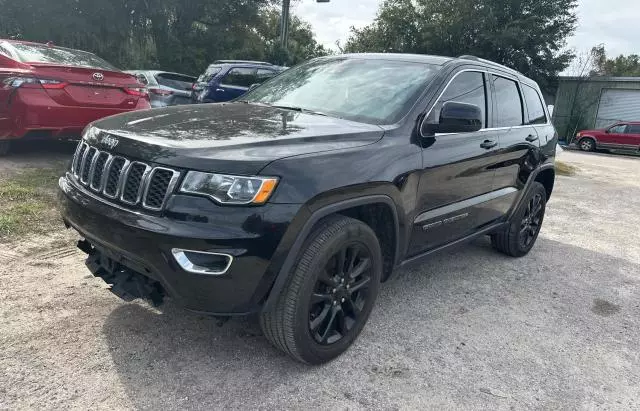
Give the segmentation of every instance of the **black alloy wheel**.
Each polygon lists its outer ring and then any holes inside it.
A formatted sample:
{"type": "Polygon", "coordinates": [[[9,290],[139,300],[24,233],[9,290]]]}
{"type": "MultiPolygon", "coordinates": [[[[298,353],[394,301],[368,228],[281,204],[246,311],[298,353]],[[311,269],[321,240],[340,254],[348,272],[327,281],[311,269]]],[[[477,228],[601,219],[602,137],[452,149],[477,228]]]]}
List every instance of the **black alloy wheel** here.
{"type": "Polygon", "coordinates": [[[371,283],[372,260],[368,250],[362,244],[352,243],[344,247],[330,259],[316,282],[310,303],[309,312],[309,329],[315,341],[320,344],[325,345],[333,344],[345,337],[354,327],[359,320],[367,300],[369,287],[371,283]]]}
{"type": "Polygon", "coordinates": [[[332,360],[348,350],[365,326],[375,303],[383,272],[383,258],[379,240],[374,231],[362,221],[341,215],[334,215],[321,220],[308,237],[297,258],[297,262],[290,275],[287,286],[279,292],[275,304],[260,314],[260,323],[265,336],[273,345],[297,360],[309,364],[321,364],[332,360]]]}
{"type": "Polygon", "coordinates": [[[520,245],[522,249],[528,248],[536,238],[541,228],[541,224],[543,216],[543,199],[541,193],[537,193],[529,200],[526,211],[522,219],[520,227],[519,238],[520,245]]]}

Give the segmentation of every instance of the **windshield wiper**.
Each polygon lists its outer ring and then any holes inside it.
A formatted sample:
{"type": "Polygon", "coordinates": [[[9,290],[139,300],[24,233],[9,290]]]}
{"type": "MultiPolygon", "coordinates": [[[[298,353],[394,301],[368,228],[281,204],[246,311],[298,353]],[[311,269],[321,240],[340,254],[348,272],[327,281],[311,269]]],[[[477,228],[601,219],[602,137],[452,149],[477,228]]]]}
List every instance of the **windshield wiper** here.
{"type": "Polygon", "coordinates": [[[325,116],[329,117],[329,115],[325,113],[294,106],[278,105],[269,105],[273,107],[282,109],[295,111],[303,113],[313,114],[318,115],[325,116]]]}

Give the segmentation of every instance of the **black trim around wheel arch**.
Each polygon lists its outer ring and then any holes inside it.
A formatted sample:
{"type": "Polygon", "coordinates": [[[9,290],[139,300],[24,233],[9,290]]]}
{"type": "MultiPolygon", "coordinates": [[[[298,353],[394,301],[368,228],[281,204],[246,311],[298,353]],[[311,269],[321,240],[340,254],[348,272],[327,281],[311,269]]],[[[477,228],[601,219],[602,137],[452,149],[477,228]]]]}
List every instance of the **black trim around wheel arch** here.
{"type": "Polygon", "coordinates": [[[516,212],[519,208],[524,198],[526,198],[526,195],[529,191],[532,184],[536,179],[540,172],[550,169],[555,171],[554,163],[549,162],[543,164],[531,173],[527,182],[524,187],[520,192],[519,197],[510,211],[509,210],[507,221],[511,221],[511,219],[516,212]]]}
{"type": "Polygon", "coordinates": [[[397,265],[400,249],[400,240],[399,219],[396,206],[392,199],[385,195],[373,195],[343,201],[326,206],[315,211],[309,218],[298,235],[285,260],[277,275],[276,279],[267,299],[262,307],[262,311],[267,311],[271,309],[275,303],[280,293],[285,286],[291,271],[306,239],[307,239],[316,223],[323,218],[341,211],[364,205],[379,203],[384,203],[392,208],[394,221],[395,235],[395,257],[394,266],[397,265]]]}

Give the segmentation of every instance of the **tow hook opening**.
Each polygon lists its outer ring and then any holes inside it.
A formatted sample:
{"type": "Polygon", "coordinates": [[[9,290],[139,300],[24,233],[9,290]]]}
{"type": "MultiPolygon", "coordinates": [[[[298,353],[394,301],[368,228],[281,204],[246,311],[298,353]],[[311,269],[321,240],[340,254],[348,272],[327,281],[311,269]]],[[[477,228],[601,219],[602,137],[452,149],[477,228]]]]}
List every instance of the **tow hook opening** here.
{"type": "Polygon", "coordinates": [[[145,300],[149,302],[155,307],[161,306],[167,293],[159,282],[135,271],[119,263],[106,255],[86,240],[82,240],[78,242],[78,248],[88,254],[85,264],[94,276],[100,278],[107,283],[111,292],[123,300],[129,302],[139,299],[145,300]]]}

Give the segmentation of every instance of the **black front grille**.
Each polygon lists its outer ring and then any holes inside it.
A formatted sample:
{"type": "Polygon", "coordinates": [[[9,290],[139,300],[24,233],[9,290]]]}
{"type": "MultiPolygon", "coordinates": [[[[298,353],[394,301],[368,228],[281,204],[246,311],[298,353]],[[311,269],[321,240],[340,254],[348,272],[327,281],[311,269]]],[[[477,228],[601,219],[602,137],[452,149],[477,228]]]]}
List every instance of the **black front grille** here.
{"type": "Polygon", "coordinates": [[[107,179],[105,184],[104,193],[108,196],[114,198],[118,195],[118,187],[120,176],[126,164],[126,160],[121,157],[117,157],[112,160],[110,167],[108,171],[107,179]]]}
{"type": "Polygon", "coordinates": [[[90,187],[99,192],[102,188],[102,182],[106,165],[110,155],[104,152],[100,152],[97,157],[95,163],[94,170],[91,176],[91,180],[90,187]]]}
{"type": "Polygon", "coordinates": [[[172,192],[180,174],[178,171],[161,167],[152,167],[145,163],[136,161],[132,162],[121,156],[115,156],[90,146],[82,142],[76,151],[72,164],[72,171],[77,180],[82,184],[89,187],[100,195],[106,197],[111,201],[124,203],[130,206],[139,206],[156,211],[162,210],[167,199],[172,192]]]}
{"type": "Polygon", "coordinates": [[[135,204],[137,203],[139,198],[142,180],[145,173],[148,167],[142,163],[132,163],[128,171],[124,186],[124,189],[122,195],[122,200],[128,203],[135,204]]]}
{"type": "Polygon", "coordinates": [[[87,184],[88,182],[91,166],[94,157],[98,149],[91,147],[85,151],[84,156],[82,163],[81,177],[80,178],[83,183],[87,184]]]}
{"type": "Polygon", "coordinates": [[[146,195],[144,201],[144,205],[149,208],[156,209],[160,209],[163,205],[167,191],[170,185],[174,175],[173,170],[165,169],[156,169],[150,177],[150,181],[148,186],[146,195]]]}

